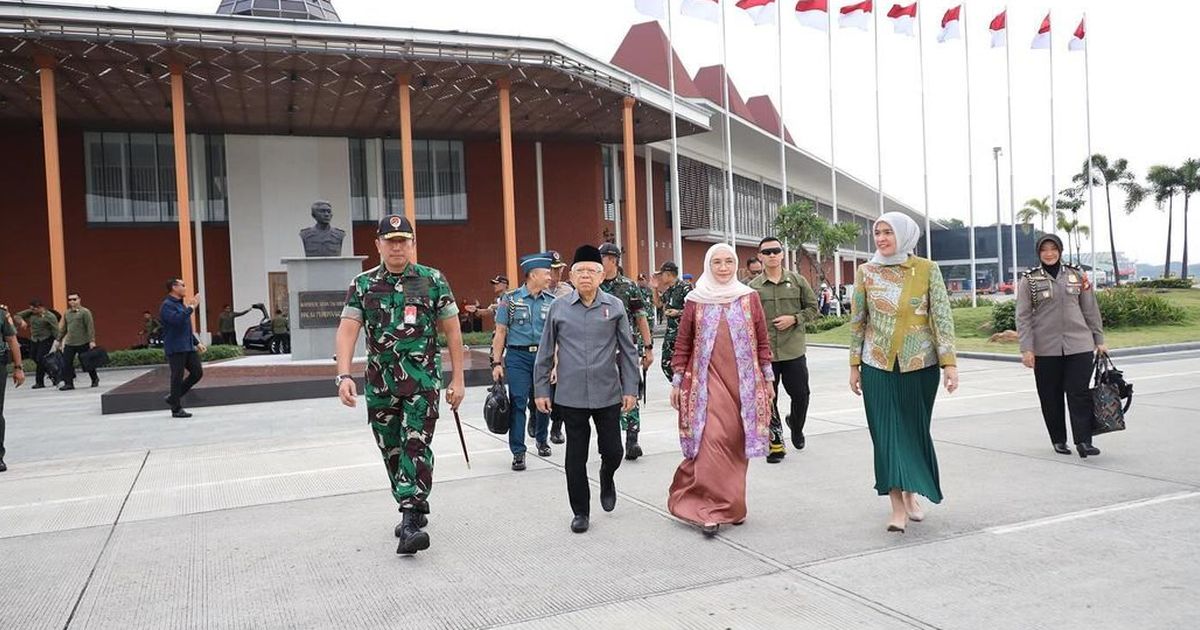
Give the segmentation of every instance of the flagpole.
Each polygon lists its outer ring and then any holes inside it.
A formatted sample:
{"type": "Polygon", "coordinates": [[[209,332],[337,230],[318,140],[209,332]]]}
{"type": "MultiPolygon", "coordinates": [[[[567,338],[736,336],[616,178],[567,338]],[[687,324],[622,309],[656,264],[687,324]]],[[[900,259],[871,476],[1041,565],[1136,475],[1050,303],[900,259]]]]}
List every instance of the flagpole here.
{"type": "Polygon", "coordinates": [[[668,28],[667,55],[670,101],[671,165],[671,210],[673,233],[674,260],[682,275],[683,267],[682,230],[680,214],[678,150],[674,61],[672,13],[670,0],[666,0],[667,24],[668,28]]]}
{"type": "Polygon", "coordinates": [[[729,84],[727,62],[727,52],[726,19],[723,0],[718,0],[718,6],[720,14],[722,49],[722,71],[723,105],[725,124],[725,145],[727,172],[727,185],[726,196],[727,200],[730,243],[736,251],[737,243],[736,221],[733,188],[734,181],[731,142],[731,120],[729,102],[729,84]]]}
{"type": "MultiPolygon", "coordinates": [[[[784,105],[783,38],[783,27],[782,0],[775,0],[776,9],[778,62],[779,88],[779,150],[781,185],[781,205],[786,205],[788,197],[788,185],[785,138],[784,105]]],[[[769,226],[768,233],[774,233],[774,228],[769,226]]],[[[774,213],[777,217],[778,211],[774,213]]]]}
{"type": "Polygon", "coordinates": [[[1010,201],[1011,244],[1013,289],[1015,294],[1018,265],[1015,204],[1015,180],[1012,114],[1011,81],[1011,43],[1008,38],[1009,30],[1007,19],[1007,5],[1004,10],[1005,20],[1004,29],[1006,56],[1006,80],[1007,102],[1008,136],[1008,150],[1010,177],[1010,189],[1009,193],[1010,201]]]}
{"type": "Polygon", "coordinates": [[[875,106],[876,114],[877,148],[878,208],[879,215],[883,215],[884,209],[883,180],[882,174],[881,133],[881,122],[879,76],[879,48],[878,44],[879,34],[878,7],[872,6],[872,15],[874,35],[875,106]]]}
{"type": "Polygon", "coordinates": [[[923,12],[919,6],[915,17],[918,46],[921,92],[921,120],[924,209],[924,226],[926,250],[926,257],[933,260],[932,251],[929,204],[929,189],[927,159],[927,137],[925,87],[925,79],[923,57],[923,28],[921,22],[921,16],[923,12]]]}
{"type": "MultiPolygon", "coordinates": [[[[1050,21],[1050,28],[1048,32],[1050,85],[1049,99],[1050,109],[1050,154],[1051,162],[1050,166],[1051,178],[1050,213],[1051,227],[1051,233],[1057,234],[1057,198],[1055,156],[1054,94],[1053,37],[1053,28],[1052,11],[1047,10],[1050,21]]],[[[1090,168],[1090,155],[1087,162],[1090,168]]],[[[1090,169],[1088,175],[1090,177],[1090,169]]]]}
{"type": "MultiPolygon", "coordinates": [[[[832,203],[832,220],[836,225],[839,217],[835,139],[834,116],[834,90],[833,86],[834,72],[832,35],[834,31],[833,22],[833,12],[827,4],[826,9],[828,22],[827,35],[828,55],[829,119],[830,161],[830,176],[832,203]]],[[[840,253],[835,250],[834,258],[835,270],[835,285],[834,290],[836,309],[839,316],[842,312],[841,296],[838,292],[843,283],[842,265],[840,253]]]]}
{"type": "Polygon", "coordinates": [[[969,37],[970,29],[967,25],[967,10],[964,2],[961,13],[961,30],[963,34],[965,63],[966,118],[967,124],[967,145],[969,230],[970,280],[972,307],[978,307],[978,293],[976,269],[975,220],[974,212],[972,142],[970,72],[969,37]]]}
{"type": "MultiPolygon", "coordinates": [[[[1087,32],[1086,11],[1083,16],[1083,22],[1085,30],[1083,41],[1085,66],[1085,97],[1086,119],[1087,151],[1087,175],[1089,202],[1089,237],[1091,248],[1091,266],[1093,270],[1093,279],[1095,275],[1096,262],[1095,223],[1095,211],[1093,181],[1091,174],[1092,156],[1090,110],[1090,75],[1088,59],[1090,45],[1087,32]]],[[[1114,283],[1119,279],[1119,271],[1117,271],[1117,261],[1113,260],[1114,272],[1114,283]]]]}

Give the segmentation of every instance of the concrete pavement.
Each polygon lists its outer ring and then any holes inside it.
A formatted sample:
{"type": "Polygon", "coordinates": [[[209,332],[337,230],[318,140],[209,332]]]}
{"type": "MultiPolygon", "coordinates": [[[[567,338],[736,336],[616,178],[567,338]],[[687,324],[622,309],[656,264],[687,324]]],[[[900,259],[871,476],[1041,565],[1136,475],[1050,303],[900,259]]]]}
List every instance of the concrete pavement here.
{"type": "MultiPolygon", "coordinates": [[[[0,475],[0,628],[475,628],[488,627],[587,628],[638,626],[649,628],[1185,628],[1200,620],[1200,402],[1200,352],[1119,359],[1137,392],[1126,433],[1096,438],[1103,455],[1085,460],[1053,454],[1045,436],[1029,371],[1010,363],[963,360],[960,392],[938,399],[934,423],[945,501],[903,535],[884,532],[888,501],[872,491],[871,448],[860,401],[846,390],[845,351],[813,349],[808,448],[773,466],[757,460],[750,465],[748,521],[709,540],[666,513],[666,491],[680,458],[665,378],[653,371],[642,440],[647,455],[617,472],[618,508],[611,515],[594,508],[591,532],[571,534],[560,445],[549,459],[530,455],[528,472],[510,472],[506,438],[487,433],[480,411],[485,390],[472,388],[462,411],[473,468],[465,467],[448,409],[438,427],[430,550],[406,559],[394,555],[395,507],[362,409],[347,410],[330,398],[198,410],[193,420],[172,420],[166,411],[100,417],[97,391],[9,390],[6,409],[10,471],[0,475]]],[[[126,372],[105,374],[105,388],[137,374],[126,372]]]]}

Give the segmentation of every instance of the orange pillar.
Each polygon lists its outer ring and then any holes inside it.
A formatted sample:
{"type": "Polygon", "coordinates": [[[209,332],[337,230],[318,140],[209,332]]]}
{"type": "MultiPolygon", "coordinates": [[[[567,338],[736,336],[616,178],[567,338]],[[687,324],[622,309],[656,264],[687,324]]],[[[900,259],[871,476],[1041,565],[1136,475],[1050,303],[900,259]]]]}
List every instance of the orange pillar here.
{"type": "Polygon", "coordinates": [[[56,89],[54,75],[55,62],[53,58],[40,56],[36,60],[39,69],[42,115],[44,154],[44,168],[46,180],[47,212],[49,238],[52,304],[58,312],[65,313],[67,307],[66,298],[67,294],[65,260],[65,251],[62,209],[56,104],[56,89]]]}
{"type": "Polygon", "coordinates": [[[511,83],[506,77],[498,80],[502,179],[502,190],[506,269],[507,275],[514,286],[520,284],[517,264],[515,222],[515,209],[512,136],[510,102],[511,83]]]}
{"type": "MultiPolygon", "coordinates": [[[[188,160],[186,141],[185,108],[183,77],[183,65],[173,62],[169,67],[170,75],[171,102],[173,125],[173,144],[178,216],[178,233],[180,253],[180,277],[186,285],[188,295],[195,295],[193,254],[189,197],[188,160]]],[[[193,316],[193,326],[197,326],[199,309],[193,316]]]]}
{"type": "Polygon", "coordinates": [[[630,278],[636,280],[639,274],[639,264],[638,257],[639,247],[637,223],[636,180],[634,146],[633,109],[636,100],[631,97],[625,97],[623,110],[624,142],[625,221],[626,246],[623,253],[623,259],[626,275],[630,278]]]}
{"type": "MultiPolygon", "coordinates": [[[[400,116],[400,133],[403,192],[405,215],[415,229],[416,224],[415,207],[415,186],[413,169],[411,99],[410,77],[406,74],[401,74],[396,76],[400,116]]],[[[415,247],[414,246],[413,263],[417,260],[415,247]]]]}

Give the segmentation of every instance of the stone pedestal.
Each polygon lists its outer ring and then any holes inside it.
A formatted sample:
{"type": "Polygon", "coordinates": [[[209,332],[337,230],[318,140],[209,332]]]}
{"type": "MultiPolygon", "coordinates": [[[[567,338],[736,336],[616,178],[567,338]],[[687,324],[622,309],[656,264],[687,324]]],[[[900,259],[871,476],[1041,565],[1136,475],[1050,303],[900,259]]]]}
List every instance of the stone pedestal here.
{"type": "MultiPolygon", "coordinates": [[[[287,272],[291,352],[292,360],[332,359],[335,352],[335,336],[347,290],[352,279],[362,271],[363,256],[339,257],[283,258],[281,262],[285,265],[287,272]]],[[[365,344],[361,335],[354,351],[356,356],[365,356],[365,344]]]]}

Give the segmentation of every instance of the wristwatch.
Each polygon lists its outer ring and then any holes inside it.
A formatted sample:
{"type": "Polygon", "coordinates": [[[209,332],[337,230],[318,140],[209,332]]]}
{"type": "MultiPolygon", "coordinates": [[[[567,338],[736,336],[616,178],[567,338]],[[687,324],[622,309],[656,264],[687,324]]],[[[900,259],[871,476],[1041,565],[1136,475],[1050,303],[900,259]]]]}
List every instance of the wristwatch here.
{"type": "Polygon", "coordinates": [[[339,387],[344,380],[353,378],[351,374],[340,374],[335,377],[335,385],[339,387]]]}

